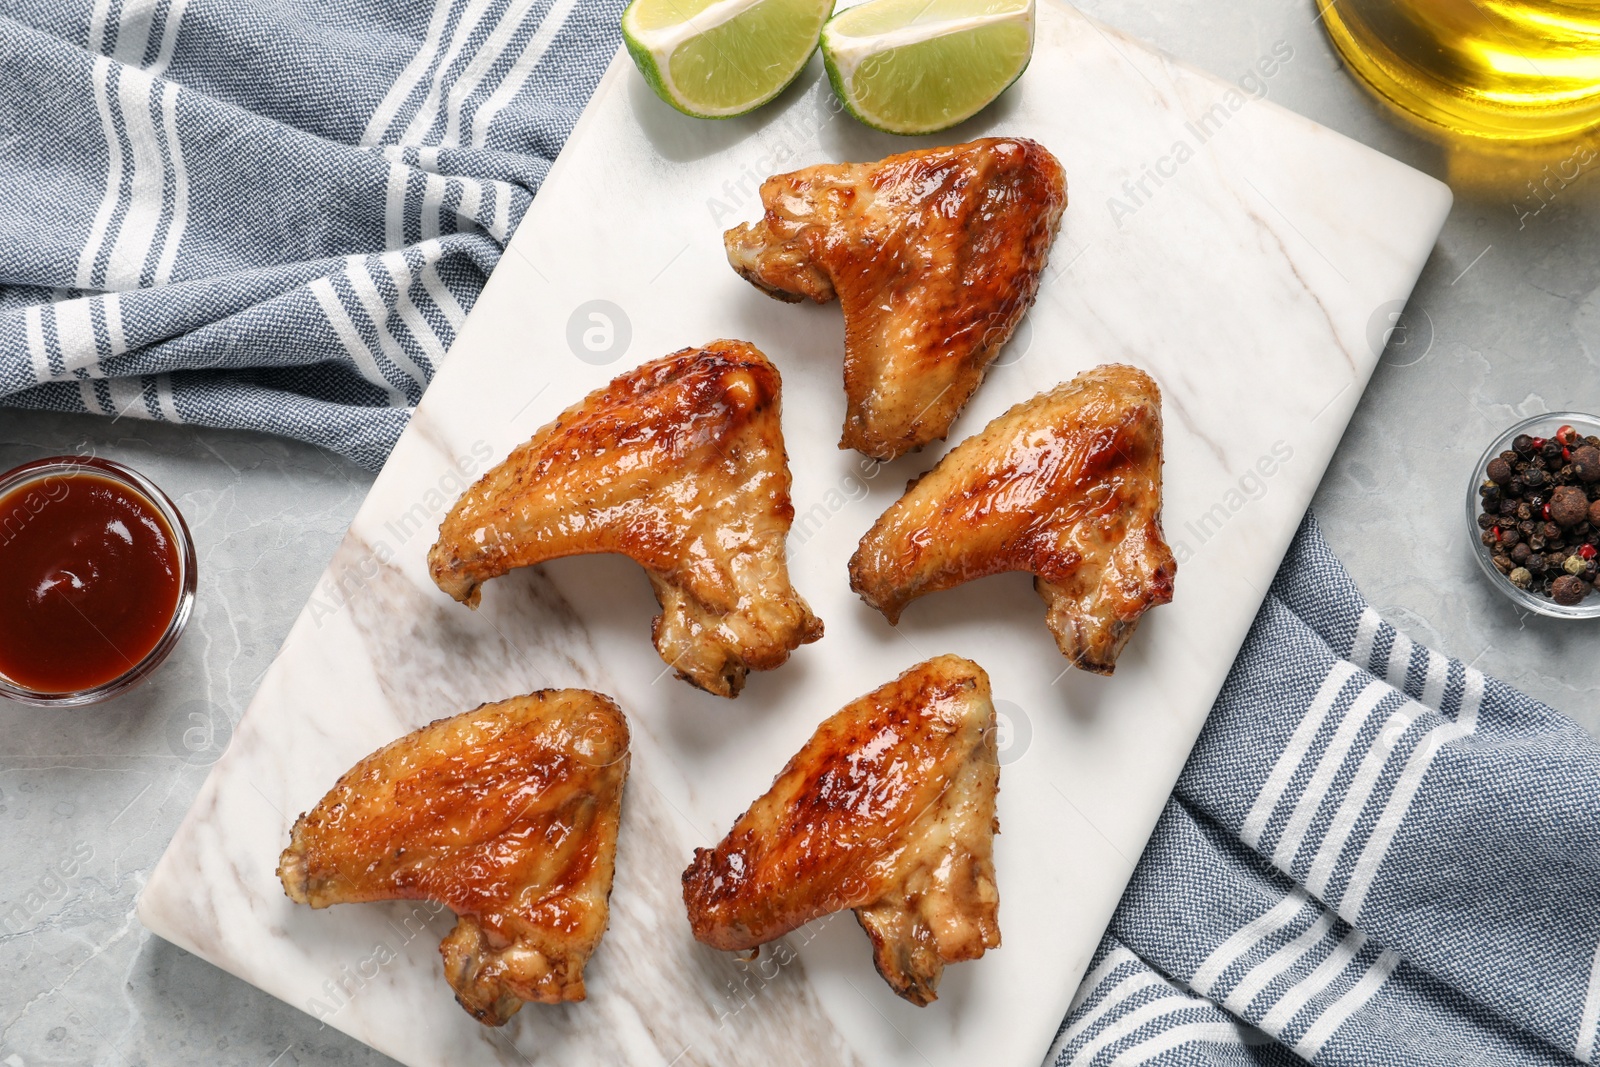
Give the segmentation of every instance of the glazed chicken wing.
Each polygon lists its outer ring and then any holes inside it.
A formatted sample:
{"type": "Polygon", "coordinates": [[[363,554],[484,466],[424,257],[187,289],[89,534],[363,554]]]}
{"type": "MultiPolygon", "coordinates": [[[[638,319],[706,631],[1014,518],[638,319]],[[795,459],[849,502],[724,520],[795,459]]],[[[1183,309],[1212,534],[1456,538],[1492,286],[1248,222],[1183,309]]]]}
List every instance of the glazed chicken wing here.
{"type": "Polygon", "coordinates": [[[947,654],[919,665],[828,718],[715,849],[698,849],[683,877],[684,897],[695,938],[725,951],[752,949],[829,913],[852,908],[872,943],[877,970],[899,996],[921,1006],[933,1001],[944,964],[977,958],[1000,943],[992,852],[999,770],[989,679],[978,664],[947,654]]]}
{"type": "Polygon", "coordinates": [[[820,165],[767,179],[761,187],[764,218],[726,231],[724,241],[731,266],[756,286],[785,301],[840,299],[846,326],[844,371],[847,413],[841,445],[886,461],[943,437],[982,380],[986,370],[1033,301],[1067,199],[1060,163],[1041,145],[1026,139],[988,138],[966,144],[908,152],[869,164],[820,165]]]}
{"type": "Polygon", "coordinates": [[[1015,406],[954,448],[876,521],[850,561],[851,587],[893,624],[910,600],[984,576],[1014,569],[1030,572],[1048,609],[1047,623],[1064,655],[1083,670],[1108,675],[1146,609],[1172,600],[1176,563],[1161,530],[1162,427],[1159,388],[1137,368],[1107,364],[1015,406]]]}
{"type": "Polygon", "coordinates": [[[429,555],[430,572],[440,588],[458,600],[476,606],[481,583],[517,568],[579,553],[621,553],[645,567],[663,612],[653,622],[653,641],[662,658],[690,683],[719,696],[737,696],[749,671],[776,668],[801,644],[817,640],[824,628],[789,582],[784,543],[793,518],[788,464],[780,424],[780,377],[763,353],[745,342],[721,340],[646,363],[593,393],[544,428],[466,492],[445,518],[429,555]]]}
{"type": "Polygon", "coordinates": [[[459,919],[440,947],[447,979],[463,1007],[484,1024],[500,1026],[527,1001],[547,1003],[585,999],[583,968],[606,929],[622,793],[629,765],[629,735],[624,715],[609,698],[584,690],[546,690],[440,720],[398,739],[357,763],[314,808],[297,820],[277,871],[289,898],[312,907],[386,900],[429,900],[449,905],[459,919]]]}

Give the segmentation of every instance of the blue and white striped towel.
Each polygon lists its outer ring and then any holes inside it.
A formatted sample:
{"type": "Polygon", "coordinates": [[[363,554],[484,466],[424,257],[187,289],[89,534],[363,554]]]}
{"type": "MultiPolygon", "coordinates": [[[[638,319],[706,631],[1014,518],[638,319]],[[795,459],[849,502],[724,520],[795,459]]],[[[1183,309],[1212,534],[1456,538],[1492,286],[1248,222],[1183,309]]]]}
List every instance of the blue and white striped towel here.
{"type": "Polygon", "coordinates": [[[1066,1065],[1281,1065],[1307,1061],[1329,1067],[1567,1065],[1600,1059],[1600,747],[1574,722],[1463,663],[1419,646],[1374,614],[1308,518],[1291,548],[1046,1061],[1066,1065]]]}
{"type": "Polygon", "coordinates": [[[0,404],[228,427],[250,427],[313,441],[376,468],[388,453],[619,43],[620,0],[433,0],[412,5],[330,0],[254,4],[241,0],[0,0],[0,404]]]}

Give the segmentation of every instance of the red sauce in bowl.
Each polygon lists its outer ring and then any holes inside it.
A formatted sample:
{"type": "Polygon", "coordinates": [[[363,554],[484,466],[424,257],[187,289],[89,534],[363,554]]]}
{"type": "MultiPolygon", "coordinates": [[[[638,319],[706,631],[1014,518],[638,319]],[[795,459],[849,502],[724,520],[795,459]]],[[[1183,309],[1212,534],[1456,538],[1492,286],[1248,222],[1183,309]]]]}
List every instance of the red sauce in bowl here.
{"type": "Polygon", "coordinates": [[[97,688],[134,670],[161,642],[178,609],[184,579],[179,547],[162,512],[143,493],[110,477],[75,471],[24,482],[0,498],[0,675],[19,687],[41,693],[65,693],[97,688]]]}

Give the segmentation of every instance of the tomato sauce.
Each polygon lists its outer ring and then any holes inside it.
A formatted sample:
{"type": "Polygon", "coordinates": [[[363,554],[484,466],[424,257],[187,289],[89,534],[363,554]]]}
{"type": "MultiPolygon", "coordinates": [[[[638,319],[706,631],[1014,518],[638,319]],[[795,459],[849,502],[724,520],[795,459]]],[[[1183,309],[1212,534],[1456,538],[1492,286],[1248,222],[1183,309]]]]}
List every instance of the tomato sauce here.
{"type": "Polygon", "coordinates": [[[68,473],[25,482],[0,498],[0,674],[17,686],[42,693],[76,692],[105,684],[134,669],[162,639],[179,605],[183,567],[171,528],[155,505],[134,488],[93,473],[68,473]]]}

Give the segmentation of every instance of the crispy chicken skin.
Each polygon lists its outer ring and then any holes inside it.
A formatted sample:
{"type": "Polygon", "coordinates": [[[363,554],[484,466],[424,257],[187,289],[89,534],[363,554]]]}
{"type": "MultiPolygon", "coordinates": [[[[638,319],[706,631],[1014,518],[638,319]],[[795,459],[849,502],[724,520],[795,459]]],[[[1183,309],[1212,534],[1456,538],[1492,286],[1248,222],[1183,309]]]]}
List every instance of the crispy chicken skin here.
{"type": "Polygon", "coordinates": [[[297,819],[277,871],[289,898],[312,907],[399,899],[443,902],[457,913],[457,924],[440,945],[446,978],[463,1007],[485,1025],[502,1025],[527,1001],[553,1003],[585,999],[583,968],[606,929],[623,787],[629,767],[629,734],[625,717],[612,700],[591,691],[544,690],[441,719],[395,741],[357,763],[312,810],[297,819]]]}
{"type": "Polygon", "coordinates": [[[933,1002],[944,964],[973,959],[1000,945],[998,897],[991,855],[999,771],[989,679],[977,663],[946,654],[919,665],[826,720],[715,849],[698,849],[683,877],[684,897],[695,938],[724,951],[753,949],[824,915],[851,908],[872,942],[877,970],[899,996],[919,1006],[933,1002]]]}
{"type": "Polygon", "coordinates": [[[776,668],[798,645],[818,640],[824,628],[790,583],[784,545],[793,517],[791,481],[780,423],[780,377],[762,352],[742,341],[721,340],[643,364],[572,406],[468,490],[445,517],[428,560],[433,579],[448,595],[475,607],[481,583],[517,568],[576,554],[621,553],[645,567],[663,612],[653,621],[652,638],[661,657],[687,681],[718,696],[737,696],[749,671],[776,668]]]}
{"type": "Polygon", "coordinates": [[[988,138],[965,144],[908,152],[869,164],[818,165],[767,179],[762,186],[763,219],[728,230],[723,238],[730,263],[738,273],[766,292],[785,301],[841,299],[846,329],[844,372],[847,412],[841,445],[885,461],[944,437],[1032,301],[1067,200],[1063,169],[1052,154],[1034,141],[1017,138],[988,138]]]}
{"type": "Polygon", "coordinates": [[[1035,574],[1035,587],[1048,606],[1047,623],[1063,655],[1085,671],[1109,675],[1144,611],[1171,601],[1177,564],[1161,532],[1162,425],[1159,388],[1149,376],[1134,367],[1106,364],[1015,406],[953,449],[890,507],[864,536],[849,565],[852,588],[894,624],[911,599],[991,574],[1018,569],[1035,574]]]}

